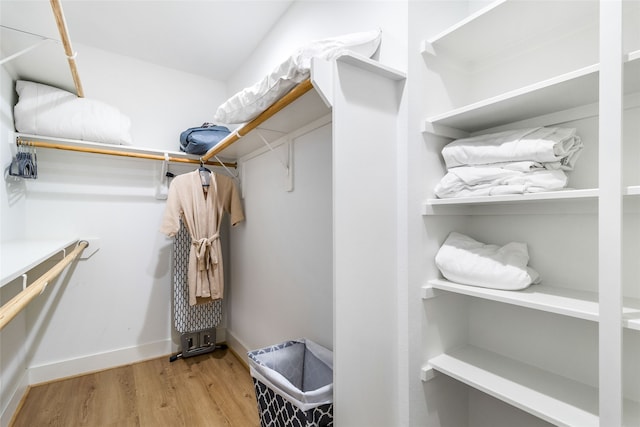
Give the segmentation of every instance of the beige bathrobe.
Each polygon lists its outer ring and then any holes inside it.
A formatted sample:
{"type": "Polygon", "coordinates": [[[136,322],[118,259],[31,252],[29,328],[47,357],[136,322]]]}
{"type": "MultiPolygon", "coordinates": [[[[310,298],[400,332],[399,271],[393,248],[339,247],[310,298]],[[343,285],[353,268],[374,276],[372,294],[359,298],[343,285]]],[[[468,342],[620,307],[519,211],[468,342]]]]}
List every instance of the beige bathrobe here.
{"type": "Polygon", "coordinates": [[[224,211],[230,214],[231,225],[235,225],[245,219],[239,195],[232,179],[226,176],[212,173],[207,191],[204,191],[199,170],[177,176],[171,183],[160,231],[172,238],[179,230],[181,216],[193,243],[190,248],[188,270],[189,304],[193,305],[223,298],[224,281],[222,255],[219,232],[221,222],[224,211]]]}

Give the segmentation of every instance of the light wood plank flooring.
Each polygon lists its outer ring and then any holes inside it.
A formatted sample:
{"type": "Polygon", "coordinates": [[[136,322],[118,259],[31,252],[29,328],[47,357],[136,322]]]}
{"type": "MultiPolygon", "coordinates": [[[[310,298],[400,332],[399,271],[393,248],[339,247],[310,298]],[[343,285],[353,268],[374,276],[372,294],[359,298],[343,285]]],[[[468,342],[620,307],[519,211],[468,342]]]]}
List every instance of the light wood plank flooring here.
{"type": "Polygon", "coordinates": [[[212,426],[232,426],[251,427],[260,425],[252,381],[248,370],[230,350],[217,350],[212,353],[179,360],[172,362],[166,357],[31,387],[11,426],[62,426],[66,427],[87,426],[95,427],[118,426],[212,426]]]}

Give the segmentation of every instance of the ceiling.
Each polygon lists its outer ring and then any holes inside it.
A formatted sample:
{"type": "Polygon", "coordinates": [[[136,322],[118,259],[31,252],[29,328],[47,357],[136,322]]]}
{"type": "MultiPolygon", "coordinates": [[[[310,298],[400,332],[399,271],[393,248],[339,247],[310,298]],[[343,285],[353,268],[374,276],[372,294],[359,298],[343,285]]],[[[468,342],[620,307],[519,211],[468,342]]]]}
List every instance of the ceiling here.
{"type": "MultiPolygon", "coordinates": [[[[87,45],[224,82],[241,66],[294,0],[83,0],[61,0],[70,38],[74,48],[79,44],[87,45]]],[[[49,0],[0,0],[1,49],[3,59],[40,40],[29,33],[60,40],[49,0]]]]}

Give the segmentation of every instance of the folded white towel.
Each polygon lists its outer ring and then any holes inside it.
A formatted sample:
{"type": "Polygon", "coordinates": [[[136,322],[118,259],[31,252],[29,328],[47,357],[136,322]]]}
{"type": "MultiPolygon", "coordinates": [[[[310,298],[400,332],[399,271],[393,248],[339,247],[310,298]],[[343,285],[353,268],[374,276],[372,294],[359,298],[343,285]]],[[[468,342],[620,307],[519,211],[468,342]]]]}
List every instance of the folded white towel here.
{"type": "Polygon", "coordinates": [[[526,243],[512,242],[500,247],[500,246],[489,244],[484,244],[457,232],[451,232],[436,255],[435,260],[437,266],[446,279],[461,284],[505,290],[520,290],[540,281],[538,273],[527,265],[529,261],[528,249],[526,243]]]}
{"type": "Polygon", "coordinates": [[[463,166],[450,169],[437,185],[434,190],[437,197],[442,198],[465,197],[485,195],[514,194],[519,194],[561,190],[567,185],[568,180],[566,174],[561,170],[549,170],[535,166],[532,162],[520,162],[518,163],[506,164],[501,167],[487,166],[463,166]]]}
{"type": "Polygon", "coordinates": [[[454,141],[445,146],[441,152],[448,169],[455,167],[519,161],[533,161],[541,163],[548,169],[555,169],[572,170],[578,155],[583,147],[581,140],[576,134],[576,128],[539,127],[523,129],[512,130],[460,139],[454,141]]]}

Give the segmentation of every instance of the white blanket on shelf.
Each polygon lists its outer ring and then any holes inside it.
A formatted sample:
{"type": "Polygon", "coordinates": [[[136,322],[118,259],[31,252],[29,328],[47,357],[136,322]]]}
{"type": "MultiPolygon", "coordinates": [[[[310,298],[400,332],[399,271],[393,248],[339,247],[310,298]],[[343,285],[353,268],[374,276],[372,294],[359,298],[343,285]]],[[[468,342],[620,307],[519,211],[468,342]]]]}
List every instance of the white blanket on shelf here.
{"type": "Polygon", "coordinates": [[[437,197],[446,198],[510,194],[519,194],[561,190],[567,185],[567,175],[561,170],[552,170],[544,169],[539,163],[531,162],[519,162],[501,165],[467,166],[456,167],[449,170],[436,186],[434,190],[437,197]]]}
{"type": "Polygon", "coordinates": [[[541,163],[548,169],[555,169],[572,170],[578,155],[583,147],[581,140],[576,134],[576,128],[539,127],[523,129],[511,130],[502,132],[477,136],[455,140],[444,147],[441,153],[448,169],[460,166],[482,165],[502,162],[533,161],[541,163]]]}
{"type": "Polygon", "coordinates": [[[348,51],[370,58],[377,50],[381,41],[381,29],[349,34],[312,41],[299,48],[277,66],[266,76],[254,84],[238,92],[218,107],[213,119],[215,123],[236,124],[250,121],[304,80],[310,77],[311,58],[319,58],[327,60],[333,59],[348,51]]]}
{"type": "Polygon", "coordinates": [[[455,232],[451,232],[436,255],[435,260],[437,266],[446,279],[460,284],[505,290],[520,290],[540,281],[539,274],[533,269],[528,267],[529,257],[526,243],[512,242],[502,246],[481,243],[465,235],[455,232]]]}

